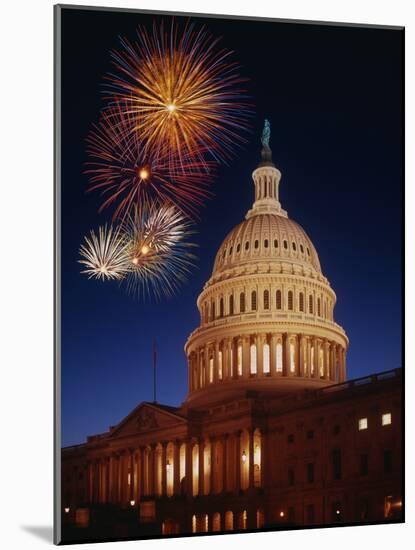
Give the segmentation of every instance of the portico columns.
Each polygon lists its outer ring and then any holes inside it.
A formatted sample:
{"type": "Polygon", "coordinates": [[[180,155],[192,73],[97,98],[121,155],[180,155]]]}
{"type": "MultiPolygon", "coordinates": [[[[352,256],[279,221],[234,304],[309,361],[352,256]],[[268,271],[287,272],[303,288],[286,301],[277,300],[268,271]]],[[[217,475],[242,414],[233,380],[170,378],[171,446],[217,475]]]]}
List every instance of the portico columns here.
{"type": "Polygon", "coordinates": [[[242,372],[243,378],[249,378],[250,374],[250,344],[249,337],[245,336],[242,339],[242,372]]]}
{"type": "Polygon", "coordinates": [[[193,497],[193,470],[192,465],[193,459],[192,461],[193,442],[190,438],[186,443],[186,493],[188,497],[193,497]]]}
{"type": "Polygon", "coordinates": [[[174,448],[173,471],[173,495],[180,495],[180,441],[176,440],[174,443],[174,448]]]}
{"type": "Polygon", "coordinates": [[[256,337],[257,369],[257,376],[262,378],[263,374],[263,360],[264,348],[265,336],[264,334],[260,334],[256,336],[256,337]]]}
{"type": "Polygon", "coordinates": [[[250,489],[254,488],[254,431],[255,430],[251,429],[248,431],[249,441],[249,482],[248,486],[250,489]]]}
{"type": "Polygon", "coordinates": [[[198,488],[198,493],[201,497],[204,493],[204,479],[205,475],[204,470],[204,440],[200,437],[199,444],[199,467],[198,488]]]}
{"type": "Polygon", "coordinates": [[[289,370],[289,342],[288,335],[289,334],[285,333],[282,336],[282,372],[283,376],[288,376],[289,370]]]}
{"type": "Polygon", "coordinates": [[[276,341],[277,343],[276,336],[272,333],[270,340],[270,376],[272,377],[276,376],[277,372],[276,371],[276,341]]]}

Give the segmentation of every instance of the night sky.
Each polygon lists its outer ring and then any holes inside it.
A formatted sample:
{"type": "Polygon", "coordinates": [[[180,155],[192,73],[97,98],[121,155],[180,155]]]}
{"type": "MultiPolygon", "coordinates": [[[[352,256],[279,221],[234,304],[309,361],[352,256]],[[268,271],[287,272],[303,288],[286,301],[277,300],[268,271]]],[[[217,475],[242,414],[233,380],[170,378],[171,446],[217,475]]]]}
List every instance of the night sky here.
{"type": "Polygon", "coordinates": [[[200,323],[195,301],[211,272],[216,252],[227,233],[242,220],[254,200],[251,173],[259,161],[260,134],[265,116],[272,122],[271,144],[275,165],[281,170],[280,199],[289,216],[302,225],[316,246],[323,269],[337,295],[335,320],[344,327],[351,341],[347,361],[348,379],[401,366],[402,258],[402,31],[302,24],[198,18],[216,36],[223,36],[222,46],[234,50],[243,75],[249,78],[249,92],[256,110],[249,142],[227,166],[222,165],[212,185],[213,198],[207,201],[197,228],[198,264],[186,286],[182,287],[175,297],[158,302],[133,299],[115,282],[95,282],[80,274],[78,248],[86,232],[110,220],[111,210],[98,214],[100,195],[85,192],[88,181],[84,173],[86,135],[103,105],[102,97],[103,75],[111,69],[109,50],[118,47],[120,35],[134,40],[137,24],[152,25],[154,17],[134,13],[70,10],[62,12],[62,445],[84,442],[87,435],[103,432],[126,416],[141,401],[152,401],[152,341],[158,341],[158,402],[177,406],[186,398],[187,370],[183,347],[188,335],[200,323]]]}

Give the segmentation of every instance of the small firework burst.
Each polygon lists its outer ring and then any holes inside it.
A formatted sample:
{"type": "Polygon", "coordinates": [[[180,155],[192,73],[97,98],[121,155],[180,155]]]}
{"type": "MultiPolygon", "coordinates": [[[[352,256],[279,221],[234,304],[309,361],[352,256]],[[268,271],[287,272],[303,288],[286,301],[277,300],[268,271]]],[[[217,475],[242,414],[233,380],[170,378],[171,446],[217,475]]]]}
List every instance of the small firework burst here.
{"type": "Polygon", "coordinates": [[[203,163],[206,151],[216,161],[228,160],[237,145],[246,140],[240,136],[248,127],[251,110],[246,98],[246,92],[242,86],[244,80],[239,74],[239,65],[231,60],[232,52],[218,46],[219,39],[215,39],[204,27],[196,30],[194,24],[187,24],[182,30],[173,20],[170,29],[154,24],[152,34],[143,27],[137,28],[137,42],[131,43],[125,39],[121,40],[122,50],[112,52],[113,62],[116,70],[107,76],[107,99],[122,103],[123,109],[132,116],[132,130],[140,135],[147,148],[163,154],[165,149],[185,163],[187,156],[203,163]]]}
{"type": "Polygon", "coordinates": [[[111,226],[107,227],[106,225],[99,227],[97,235],[92,229],[89,236],[84,237],[84,242],[80,248],[80,254],[82,259],[78,261],[86,267],[82,272],[88,275],[88,278],[94,278],[100,280],[121,280],[126,276],[129,266],[128,257],[126,253],[126,244],[124,236],[119,229],[115,229],[111,226]]]}
{"type": "Polygon", "coordinates": [[[198,208],[209,194],[207,188],[209,176],[205,170],[212,171],[213,162],[199,162],[185,155],[175,161],[169,153],[160,151],[156,152],[144,147],[137,132],[130,133],[132,114],[124,113],[118,105],[104,111],[98,124],[94,126],[87,139],[87,151],[90,157],[86,171],[90,178],[90,191],[99,190],[104,200],[101,206],[100,211],[114,204],[113,220],[125,218],[129,212],[143,204],[145,205],[154,201],[162,202],[167,201],[173,203],[180,209],[193,217],[197,215],[198,208]]]}
{"type": "Polygon", "coordinates": [[[185,281],[191,269],[194,265],[195,255],[190,252],[195,245],[187,241],[188,236],[192,234],[190,223],[178,209],[171,205],[165,204],[160,207],[156,205],[135,210],[134,215],[129,215],[123,224],[123,229],[127,243],[125,248],[129,264],[127,283],[128,291],[137,295],[154,294],[157,298],[164,294],[168,296],[174,294],[181,283],[185,281]]]}

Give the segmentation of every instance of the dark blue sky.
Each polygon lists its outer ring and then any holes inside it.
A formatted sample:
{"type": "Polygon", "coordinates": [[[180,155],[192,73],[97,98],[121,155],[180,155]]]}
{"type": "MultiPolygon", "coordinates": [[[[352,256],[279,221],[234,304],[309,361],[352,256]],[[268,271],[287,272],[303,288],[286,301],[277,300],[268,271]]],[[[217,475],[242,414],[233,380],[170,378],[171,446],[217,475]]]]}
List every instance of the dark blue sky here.
{"type": "Polygon", "coordinates": [[[197,296],[211,273],[215,253],[228,231],[242,220],[254,199],[251,173],[259,159],[259,136],[265,116],[271,120],[273,159],[283,175],[279,194],[284,209],[305,228],[317,249],[323,269],[338,297],[334,318],[345,328],[349,337],[348,379],[401,366],[402,226],[402,33],[398,30],[366,29],[252,21],[200,19],[214,35],[223,36],[223,46],[234,50],[244,73],[250,80],[250,90],[256,113],[249,143],[228,166],[222,166],[212,186],[214,197],[205,205],[197,229],[199,264],[189,281],[174,298],[155,303],[133,300],[115,283],[100,283],[81,276],[77,250],[86,232],[109,219],[110,212],[98,215],[99,195],[85,193],[87,179],[83,172],[86,136],[102,105],[100,93],[104,73],[110,69],[109,49],[119,46],[119,35],[133,39],[138,23],[152,25],[153,17],[134,13],[63,10],[62,23],[62,438],[63,446],[82,442],[86,436],[106,430],[118,422],[141,401],[152,399],[152,339],[158,342],[158,401],[178,405],[186,398],[187,370],[183,347],[188,334],[198,325],[197,296]]]}

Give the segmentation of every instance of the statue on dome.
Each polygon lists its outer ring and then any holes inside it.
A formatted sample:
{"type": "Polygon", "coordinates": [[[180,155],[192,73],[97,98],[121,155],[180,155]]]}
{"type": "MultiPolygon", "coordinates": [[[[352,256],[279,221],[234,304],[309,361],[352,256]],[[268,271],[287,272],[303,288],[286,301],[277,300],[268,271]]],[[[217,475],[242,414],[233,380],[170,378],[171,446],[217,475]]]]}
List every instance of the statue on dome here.
{"type": "Polygon", "coordinates": [[[268,119],[264,119],[264,127],[262,132],[261,141],[263,148],[269,150],[270,148],[269,142],[271,133],[270,123],[268,119]]]}

